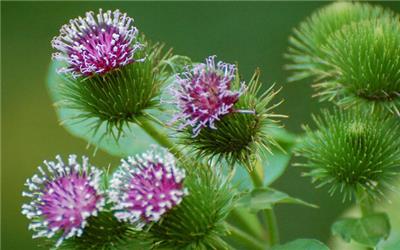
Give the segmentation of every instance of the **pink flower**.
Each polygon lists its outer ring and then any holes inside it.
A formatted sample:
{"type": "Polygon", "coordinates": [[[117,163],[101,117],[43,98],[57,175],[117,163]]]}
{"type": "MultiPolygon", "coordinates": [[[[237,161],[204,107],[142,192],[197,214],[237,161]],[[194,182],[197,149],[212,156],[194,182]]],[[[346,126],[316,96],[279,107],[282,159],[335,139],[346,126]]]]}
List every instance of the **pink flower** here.
{"type": "Polygon", "coordinates": [[[83,229],[86,225],[86,219],[91,216],[96,216],[99,211],[103,208],[105,201],[101,191],[99,189],[99,185],[102,172],[94,167],[89,167],[88,158],[82,156],[83,164],[77,163],[75,155],[70,155],[69,159],[66,165],[58,155],[57,162],[44,162],[47,167],[46,172],[42,167],[38,167],[40,173],[27,180],[25,185],[28,187],[29,191],[23,192],[23,196],[31,198],[30,203],[22,205],[22,212],[27,218],[33,221],[28,227],[36,232],[33,238],[42,237],[51,237],[62,231],[62,235],[57,242],[55,246],[59,246],[63,240],[75,236],[81,236],[83,229]]]}
{"type": "Polygon", "coordinates": [[[104,74],[114,69],[119,68],[135,61],[133,57],[135,52],[142,46],[135,42],[138,31],[133,25],[133,19],[117,10],[113,12],[109,10],[103,13],[101,8],[95,18],[93,12],[87,12],[84,18],[80,17],[70,20],[69,24],[64,25],[60,31],[60,35],[52,39],[52,46],[59,51],[53,54],[53,58],[67,63],[66,67],[59,69],[59,72],[65,73],[70,72],[74,77],[81,76],[89,76],[95,74],[104,74]]]}
{"type": "Polygon", "coordinates": [[[176,86],[172,89],[172,93],[175,98],[174,102],[177,106],[179,111],[172,120],[181,122],[179,129],[182,129],[188,126],[192,126],[194,136],[197,136],[202,128],[207,127],[215,129],[214,123],[222,118],[223,116],[236,111],[234,105],[245,90],[245,86],[242,84],[240,89],[236,91],[230,89],[236,73],[236,69],[235,65],[225,63],[220,61],[215,66],[215,56],[211,56],[206,59],[206,64],[202,63],[197,65],[192,68],[187,68],[187,71],[177,76],[176,81],[176,86]]]}
{"type": "Polygon", "coordinates": [[[137,229],[143,227],[146,223],[159,220],[161,216],[180,203],[185,195],[187,194],[187,190],[183,186],[183,181],[185,177],[185,172],[175,166],[175,160],[171,154],[167,153],[163,156],[151,150],[145,153],[141,156],[129,157],[126,160],[122,160],[122,164],[119,169],[113,176],[110,189],[110,198],[114,203],[115,216],[120,220],[129,222],[137,225],[137,229]]]}

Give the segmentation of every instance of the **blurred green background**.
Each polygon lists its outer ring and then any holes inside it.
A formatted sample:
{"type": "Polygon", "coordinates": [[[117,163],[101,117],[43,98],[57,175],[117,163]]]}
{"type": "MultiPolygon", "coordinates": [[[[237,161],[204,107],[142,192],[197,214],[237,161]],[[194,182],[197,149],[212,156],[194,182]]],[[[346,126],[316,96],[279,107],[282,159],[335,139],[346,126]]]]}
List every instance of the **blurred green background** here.
{"type": "MultiPolygon", "coordinates": [[[[31,176],[44,159],[53,159],[56,154],[66,155],[70,153],[85,154],[92,154],[92,149],[87,150],[85,142],[70,135],[59,125],[46,88],[46,73],[52,50],[49,42],[58,32],[59,28],[71,18],[82,15],[89,10],[118,8],[135,18],[137,27],[153,40],[162,41],[174,48],[175,53],[189,56],[195,61],[200,61],[208,55],[215,54],[221,59],[230,62],[238,62],[243,75],[248,78],[256,67],[261,67],[263,84],[268,85],[275,82],[284,88],[279,96],[287,101],[277,110],[290,116],[284,123],[291,132],[301,133],[301,124],[309,123],[311,113],[316,113],[323,106],[311,97],[312,91],[308,82],[296,83],[286,83],[288,73],[282,68],[286,62],[283,56],[288,45],[288,38],[293,28],[314,10],[328,3],[325,2],[98,2],[2,2],[1,28],[2,62],[1,66],[2,76],[2,173],[1,185],[2,199],[1,203],[2,235],[1,249],[8,250],[37,249],[27,228],[28,222],[20,213],[20,208],[23,201],[21,194],[25,179],[31,176]]],[[[329,237],[329,227],[332,222],[343,210],[347,204],[342,204],[338,197],[329,198],[325,190],[316,190],[310,183],[309,179],[301,178],[301,170],[290,166],[286,173],[274,186],[293,195],[319,205],[321,209],[313,209],[290,205],[277,206],[277,211],[282,241],[287,241],[298,237],[317,238],[325,242],[329,237]]],[[[100,151],[91,161],[100,166],[116,165],[118,160],[100,151]]],[[[396,2],[378,3],[400,12],[400,4],[396,2]]]]}

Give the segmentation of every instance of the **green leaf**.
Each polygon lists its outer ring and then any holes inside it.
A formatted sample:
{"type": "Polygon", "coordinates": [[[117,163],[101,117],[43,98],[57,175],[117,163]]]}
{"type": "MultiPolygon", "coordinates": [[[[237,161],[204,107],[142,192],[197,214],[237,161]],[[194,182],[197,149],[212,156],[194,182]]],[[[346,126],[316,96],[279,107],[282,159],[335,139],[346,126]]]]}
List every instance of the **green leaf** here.
{"type": "Polygon", "coordinates": [[[271,188],[264,187],[262,188],[256,188],[251,191],[252,192],[244,193],[238,201],[237,206],[246,208],[253,212],[257,212],[260,210],[268,209],[272,209],[273,205],[281,203],[297,204],[311,207],[316,208],[317,206],[301,200],[290,196],[287,194],[271,188]]]}
{"type": "Polygon", "coordinates": [[[359,219],[353,218],[349,218],[341,219],[337,221],[333,224],[331,228],[333,235],[337,235],[347,242],[354,241],[367,246],[374,247],[382,240],[387,239],[390,233],[390,223],[387,214],[383,213],[379,213],[366,216],[359,219]]]}
{"type": "Polygon", "coordinates": [[[386,243],[386,241],[382,249],[385,250],[396,250],[400,249],[400,239],[395,240],[394,242],[386,243]]]}
{"type": "MultiPolygon", "coordinates": [[[[268,133],[272,135],[273,139],[285,150],[285,152],[280,149],[276,148],[272,149],[272,154],[268,154],[268,156],[263,158],[264,175],[264,185],[269,186],[281,176],[284,172],[289,164],[290,160],[292,156],[292,151],[296,143],[297,136],[290,133],[286,130],[282,128],[269,128],[268,133]]],[[[249,189],[253,187],[251,180],[248,176],[248,171],[244,168],[237,168],[233,181],[239,184],[239,188],[243,190],[245,189],[249,189]]]]}
{"type": "Polygon", "coordinates": [[[282,128],[270,128],[268,131],[282,148],[285,152],[278,149],[269,157],[263,162],[264,168],[264,185],[269,186],[283,174],[289,164],[292,155],[292,151],[296,143],[296,136],[290,133],[286,130],[282,128]]]}
{"type": "Polygon", "coordinates": [[[329,249],[326,245],[319,241],[314,239],[298,239],[282,245],[275,246],[270,250],[329,250],[329,249]]]}

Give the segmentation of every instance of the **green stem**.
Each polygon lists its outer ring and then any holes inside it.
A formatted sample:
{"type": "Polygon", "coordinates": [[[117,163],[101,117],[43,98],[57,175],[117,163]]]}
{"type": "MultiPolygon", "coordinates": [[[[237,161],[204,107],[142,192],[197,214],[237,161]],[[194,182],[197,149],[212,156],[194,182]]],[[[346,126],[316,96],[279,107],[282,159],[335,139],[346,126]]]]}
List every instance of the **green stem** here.
{"type": "Polygon", "coordinates": [[[261,232],[262,227],[258,225],[254,224],[254,222],[257,222],[250,219],[243,214],[243,211],[241,211],[236,208],[234,208],[231,212],[229,216],[232,222],[233,220],[235,225],[240,227],[241,229],[254,237],[258,239],[263,240],[263,235],[261,232]]]}
{"type": "MultiPolygon", "coordinates": [[[[374,213],[373,205],[371,201],[369,198],[367,198],[369,197],[362,192],[358,194],[356,198],[357,198],[357,203],[359,206],[361,213],[362,217],[374,213]]],[[[369,250],[374,250],[374,248],[372,247],[367,247],[364,249],[369,250]]]]}
{"type": "MultiPolygon", "coordinates": [[[[268,237],[270,242],[270,246],[273,246],[279,244],[279,234],[276,216],[272,207],[270,208],[272,209],[267,209],[263,210],[263,214],[262,215],[268,228],[268,237]]],[[[262,187],[263,185],[263,180],[260,174],[260,167],[262,170],[262,167],[259,160],[257,160],[255,165],[252,171],[249,171],[249,174],[253,182],[254,187],[262,187]]]]}
{"type": "Polygon", "coordinates": [[[264,250],[265,248],[263,244],[261,243],[256,239],[250,235],[244,232],[238,228],[233,226],[233,225],[226,223],[226,226],[232,237],[237,240],[244,245],[249,249],[256,250],[264,250]]]}
{"type": "Polygon", "coordinates": [[[277,221],[275,213],[272,207],[271,208],[264,211],[264,215],[265,214],[268,226],[269,232],[270,245],[273,246],[279,244],[279,234],[277,221]]]}
{"type": "Polygon", "coordinates": [[[144,119],[140,119],[137,124],[150,136],[162,146],[168,149],[175,157],[179,159],[183,159],[183,155],[181,153],[170,140],[167,136],[167,135],[161,132],[151,124],[152,123],[145,118],[144,119]]]}

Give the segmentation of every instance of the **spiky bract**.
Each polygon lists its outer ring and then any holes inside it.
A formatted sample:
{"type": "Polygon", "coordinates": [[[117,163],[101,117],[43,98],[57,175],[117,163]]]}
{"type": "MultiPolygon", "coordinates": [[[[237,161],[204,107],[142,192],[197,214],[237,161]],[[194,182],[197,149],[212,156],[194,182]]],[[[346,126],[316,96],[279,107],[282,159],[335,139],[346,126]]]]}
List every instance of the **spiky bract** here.
{"type": "Polygon", "coordinates": [[[233,207],[235,194],[231,187],[228,179],[219,174],[215,173],[213,168],[207,168],[203,166],[195,166],[188,174],[185,181],[185,185],[189,191],[189,195],[184,198],[182,203],[171,211],[159,222],[151,226],[148,233],[149,240],[153,243],[155,248],[166,249],[226,249],[227,245],[220,239],[228,232],[223,223],[225,219],[233,207]]]}
{"type": "MultiPolygon", "coordinates": [[[[188,145],[193,154],[201,158],[210,159],[225,160],[231,165],[237,163],[241,164],[250,169],[255,155],[263,154],[269,151],[271,146],[278,146],[274,139],[269,134],[266,130],[271,126],[275,128],[277,122],[274,118],[283,116],[274,114],[272,110],[281,103],[271,104],[271,101],[278,92],[273,90],[273,86],[259,95],[261,88],[261,84],[259,80],[260,72],[257,70],[250,81],[245,92],[236,103],[233,108],[241,112],[234,112],[224,116],[219,120],[215,122],[215,129],[206,127],[202,129],[198,135],[194,137],[189,129],[183,133],[181,143],[184,145],[188,145]]],[[[232,84],[233,88],[241,86],[238,72],[232,84]]]]}
{"type": "Polygon", "coordinates": [[[378,6],[373,6],[369,4],[365,3],[338,2],[329,5],[317,11],[306,20],[300,24],[298,28],[294,30],[294,35],[289,39],[290,45],[289,50],[286,56],[293,62],[286,67],[293,71],[293,75],[288,79],[294,81],[309,77],[324,77],[326,73],[325,57],[323,49],[330,35],[347,25],[364,20],[373,20],[380,17],[387,16],[394,16],[393,12],[384,9],[378,6]]]}
{"type": "Polygon", "coordinates": [[[383,190],[391,188],[391,180],[400,171],[400,123],[389,115],[379,115],[374,113],[358,110],[352,110],[341,112],[337,110],[333,112],[324,111],[322,117],[314,117],[317,129],[313,131],[306,126],[306,136],[302,144],[298,146],[297,153],[307,159],[306,163],[298,165],[308,168],[306,175],[312,177],[313,182],[317,182],[319,187],[328,185],[330,194],[340,192],[345,200],[350,199],[361,192],[372,198],[383,198],[383,190]]]}
{"type": "Polygon", "coordinates": [[[135,62],[119,68],[102,75],[95,75],[85,78],[66,78],[61,87],[62,98],[59,104],[63,107],[78,111],[78,115],[70,119],[90,119],[94,118],[93,129],[95,132],[104,122],[107,126],[107,131],[111,133],[116,131],[120,134],[125,126],[130,122],[136,122],[138,117],[149,117],[148,110],[158,108],[160,91],[164,82],[169,76],[169,67],[166,62],[172,55],[170,50],[165,53],[163,44],[146,42],[143,36],[139,40],[146,48],[136,53],[139,58],[144,58],[143,62],[135,62]]]}
{"type": "Polygon", "coordinates": [[[100,249],[105,250],[113,250],[132,249],[132,245],[138,245],[141,243],[139,239],[138,232],[127,223],[118,221],[117,219],[111,211],[103,211],[96,217],[88,218],[88,224],[81,237],[74,237],[64,241],[59,250],[96,250],[100,249]]]}
{"type": "Polygon", "coordinates": [[[360,22],[349,25],[336,32],[328,38],[325,47],[325,57],[326,65],[331,69],[326,73],[329,74],[328,78],[315,86],[319,92],[318,94],[322,100],[329,99],[344,107],[353,106],[359,104],[366,104],[373,109],[378,109],[384,107],[400,116],[400,18],[387,17],[374,20],[360,22]]]}

